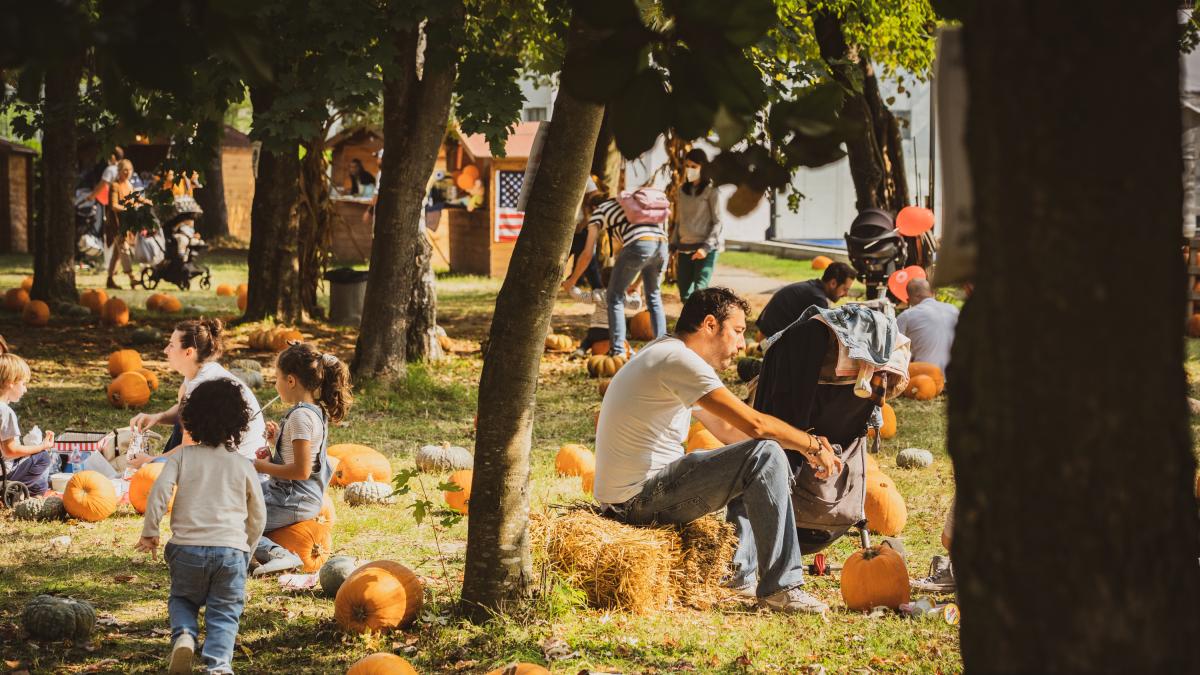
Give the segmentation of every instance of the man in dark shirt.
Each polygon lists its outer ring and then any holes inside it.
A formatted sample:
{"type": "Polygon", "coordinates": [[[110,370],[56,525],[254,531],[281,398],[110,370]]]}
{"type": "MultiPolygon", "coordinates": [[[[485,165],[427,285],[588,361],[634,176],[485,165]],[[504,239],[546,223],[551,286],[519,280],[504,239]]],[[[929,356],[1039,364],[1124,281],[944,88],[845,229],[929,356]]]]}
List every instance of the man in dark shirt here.
{"type": "Polygon", "coordinates": [[[757,328],[766,336],[770,336],[782,330],[795,321],[811,304],[827,309],[832,302],[836,302],[847,295],[855,277],[855,272],[850,265],[835,261],[826,268],[820,280],[815,279],[791,284],[777,291],[762,311],[756,322],[757,328]]]}

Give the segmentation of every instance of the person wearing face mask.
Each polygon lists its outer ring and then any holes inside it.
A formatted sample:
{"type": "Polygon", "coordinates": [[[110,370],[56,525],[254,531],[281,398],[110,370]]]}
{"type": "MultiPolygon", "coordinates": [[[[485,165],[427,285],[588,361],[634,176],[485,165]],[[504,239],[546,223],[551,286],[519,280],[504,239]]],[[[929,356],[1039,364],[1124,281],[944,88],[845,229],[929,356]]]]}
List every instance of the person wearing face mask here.
{"type": "Polygon", "coordinates": [[[688,152],[685,161],[685,182],[676,197],[678,221],[670,243],[677,256],[676,265],[677,280],[681,301],[685,303],[692,293],[708,287],[720,252],[723,248],[722,223],[720,219],[720,208],[716,186],[703,174],[709,160],[704,150],[696,148],[688,152]]]}

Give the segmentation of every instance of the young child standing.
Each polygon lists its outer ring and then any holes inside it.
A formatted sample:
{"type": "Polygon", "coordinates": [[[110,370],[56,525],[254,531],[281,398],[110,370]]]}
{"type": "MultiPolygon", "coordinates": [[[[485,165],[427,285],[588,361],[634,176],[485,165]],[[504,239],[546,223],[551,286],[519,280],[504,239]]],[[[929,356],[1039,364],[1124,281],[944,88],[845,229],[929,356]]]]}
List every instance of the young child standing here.
{"type": "MultiPolygon", "coordinates": [[[[348,368],[335,356],[317,351],[311,344],[294,342],[277,357],[275,387],[282,401],[293,405],[279,424],[267,423],[267,445],[274,443],[274,449],[269,458],[256,459],[253,466],[258,472],[270,476],[262,485],[266,510],[266,532],[317,517],[321,509],[325,490],[332,474],[326,454],[329,422],[337,423],[344,418],[352,401],[348,368]]],[[[251,573],[256,576],[293,569],[303,565],[300,557],[263,536],[259,541],[254,554],[260,565],[251,573]]]]}
{"type": "Polygon", "coordinates": [[[202,656],[209,673],[232,673],[232,658],[245,598],[245,583],[250,554],[264,530],[265,512],[258,477],[251,463],[236,452],[252,415],[236,383],[224,378],[199,383],[184,400],[180,408],[180,420],[190,444],[169,456],[149,495],[142,533],[135,548],[155,554],[159,543],[159,524],[175,491],[171,515],[172,538],[165,548],[165,557],[170,569],[171,581],[168,609],[173,641],[169,662],[169,673],[190,673],[197,635],[199,607],[206,606],[206,635],[202,656]]]}
{"type": "Polygon", "coordinates": [[[47,432],[41,444],[26,445],[21,442],[18,419],[11,405],[21,399],[26,392],[31,376],[31,371],[27,363],[16,354],[4,353],[0,355],[0,452],[8,480],[25,484],[31,496],[38,496],[48,491],[47,473],[53,457],[47,450],[54,445],[54,432],[47,432]]]}

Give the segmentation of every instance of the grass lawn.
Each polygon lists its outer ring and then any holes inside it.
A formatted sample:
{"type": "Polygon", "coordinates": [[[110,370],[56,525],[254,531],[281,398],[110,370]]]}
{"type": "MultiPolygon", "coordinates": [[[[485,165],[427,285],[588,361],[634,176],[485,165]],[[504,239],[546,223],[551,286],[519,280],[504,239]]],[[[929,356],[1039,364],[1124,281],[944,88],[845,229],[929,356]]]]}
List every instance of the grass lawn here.
{"type": "MultiPolygon", "coordinates": [[[[480,627],[460,622],[451,613],[462,574],[466,522],[434,536],[430,523],[415,524],[405,496],[398,505],[349,508],[336,488],[337,520],[334,538],[337,551],[367,560],[386,558],[402,562],[427,577],[427,609],[410,631],[381,637],[344,636],[332,620],[332,601],[309,593],[283,593],[274,579],[250,580],[235,666],[240,672],[343,672],[350,663],[375,650],[395,651],[408,657],[421,672],[483,672],[517,659],[545,663],[541,644],[552,637],[566,641],[574,655],[548,665],[556,672],[800,672],[819,663],[831,672],[951,672],[961,670],[956,629],[937,621],[872,618],[843,609],[835,576],[812,579],[808,588],[835,607],[828,620],[763,613],[733,600],[711,611],[671,610],[647,617],[590,610],[580,600],[580,593],[538,569],[538,599],[523,614],[480,627]]],[[[102,523],[29,523],[0,512],[6,535],[0,543],[0,641],[8,667],[36,672],[161,672],[168,645],[166,603],[169,582],[165,564],[133,551],[142,520],[127,504],[102,523]],[[102,620],[92,645],[38,644],[24,639],[19,616],[25,601],[41,591],[63,594],[91,601],[102,620]],[[47,541],[64,534],[73,538],[68,552],[52,552],[47,541]]],[[[44,329],[26,328],[13,313],[0,313],[0,333],[29,361],[35,375],[29,392],[16,407],[23,428],[105,430],[126,424],[131,413],[111,409],[104,397],[106,355],[127,345],[135,325],[154,325],[167,332],[177,318],[144,311],[145,291],[116,291],[133,308],[131,325],[116,329],[54,320],[44,329]]],[[[369,443],[390,457],[395,469],[411,467],[418,446],[445,441],[471,447],[481,359],[477,351],[411,370],[409,380],[397,386],[369,385],[356,390],[357,401],[346,423],[332,430],[332,441],[369,443]]],[[[904,534],[910,574],[923,577],[931,556],[940,552],[939,535],[954,485],[944,445],[944,402],[899,401],[899,437],[884,443],[881,462],[907,499],[909,518],[904,534]],[[910,446],[929,448],[937,459],[931,469],[907,471],[895,467],[896,452],[910,446]]],[[[594,443],[593,413],[600,407],[594,380],[585,378],[581,363],[549,354],[543,362],[533,445],[532,501],[535,509],[581,496],[578,478],[557,478],[553,469],[554,452],[564,442],[594,443]]],[[[440,322],[452,337],[474,342],[485,336],[499,281],[447,276],[439,279],[440,322]]],[[[167,369],[159,345],[136,347],[163,382],[147,410],[156,411],[170,407],[181,378],[167,369]]],[[[343,328],[304,327],[305,335],[347,360],[352,356],[354,333],[343,328]]],[[[270,355],[247,350],[246,335],[254,326],[236,327],[226,359],[255,358],[263,364],[269,385],[258,393],[260,402],[272,399],[270,355]]],[[[194,311],[234,318],[234,300],[195,290],[176,294],[194,311]]],[[[581,337],[591,306],[565,301],[556,309],[555,328],[581,337]]],[[[234,256],[214,256],[215,284],[245,281],[244,261],[234,256]]],[[[28,257],[0,258],[0,289],[14,287],[32,268],[28,257]]],[[[839,563],[855,549],[854,541],[846,538],[826,552],[839,563]]],[[[82,287],[102,287],[103,276],[92,274],[79,279],[82,287]]],[[[732,265],[748,254],[731,253],[721,262],[732,265]]],[[[431,492],[440,477],[425,477],[422,487],[431,492]]],[[[277,420],[284,410],[277,404],[266,412],[277,420]]]]}
{"type": "Polygon", "coordinates": [[[800,281],[821,277],[822,271],[812,269],[811,260],[796,260],[776,257],[768,254],[746,251],[727,250],[720,253],[717,265],[734,267],[753,271],[763,276],[790,281],[800,281]]]}

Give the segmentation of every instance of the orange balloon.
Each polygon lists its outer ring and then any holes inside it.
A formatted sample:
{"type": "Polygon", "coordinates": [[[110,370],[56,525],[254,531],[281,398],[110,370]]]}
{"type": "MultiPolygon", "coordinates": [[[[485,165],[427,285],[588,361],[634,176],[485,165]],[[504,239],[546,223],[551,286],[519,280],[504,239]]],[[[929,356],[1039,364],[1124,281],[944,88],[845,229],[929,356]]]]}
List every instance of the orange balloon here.
{"type": "Polygon", "coordinates": [[[896,228],[902,235],[912,237],[918,236],[932,229],[934,222],[934,212],[927,208],[916,206],[907,206],[900,210],[896,218],[896,228]]]}
{"type": "Polygon", "coordinates": [[[456,179],[456,185],[462,190],[467,191],[471,189],[480,177],[479,169],[475,165],[470,164],[461,169],[456,179]]]}
{"type": "Polygon", "coordinates": [[[887,283],[889,291],[903,302],[908,302],[907,284],[914,279],[926,279],[927,275],[924,269],[919,266],[913,265],[894,272],[888,279],[887,283]]]}

